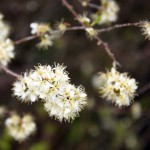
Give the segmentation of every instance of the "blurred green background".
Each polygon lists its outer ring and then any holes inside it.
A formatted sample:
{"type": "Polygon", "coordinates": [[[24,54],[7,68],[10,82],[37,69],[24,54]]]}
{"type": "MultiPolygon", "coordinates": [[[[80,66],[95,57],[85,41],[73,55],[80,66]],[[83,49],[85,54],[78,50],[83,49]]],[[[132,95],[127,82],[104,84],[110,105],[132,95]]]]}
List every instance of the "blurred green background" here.
{"type": "MultiPolygon", "coordinates": [[[[59,122],[49,117],[47,113],[44,109],[42,103],[38,102],[31,105],[22,103],[12,96],[11,88],[14,78],[1,72],[0,75],[0,105],[5,105],[8,109],[17,111],[19,114],[30,113],[34,115],[37,126],[37,132],[22,143],[18,143],[6,134],[3,122],[4,121],[0,120],[0,150],[145,150],[150,149],[150,94],[148,90],[141,93],[135,98],[135,102],[129,107],[120,109],[100,98],[97,91],[95,83],[95,78],[97,73],[111,67],[111,60],[103,48],[97,46],[96,42],[88,40],[83,31],[69,31],[54,43],[54,45],[47,50],[40,50],[35,46],[38,40],[34,40],[23,44],[16,47],[16,58],[9,64],[9,68],[19,73],[23,72],[32,68],[39,63],[52,65],[56,62],[65,64],[72,82],[77,86],[81,84],[85,86],[88,97],[88,106],[80,113],[80,117],[75,119],[72,123],[59,122]]],[[[122,66],[119,70],[122,72],[127,72],[139,82],[139,91],[150,82],[150,42],[144,39],[144,37],[141,33],[140,28],[134,27],[130,27],[128,28],[118,29],[113,31],[101,34],[100,36],[103,40],[108,42],[114,54],[122,66]]],[[[0,10],[4,15],[11,27],[11,39],[16,40],[30,35],[30,23],[35,22],[50,22],[52,25],[63,18],[72,25],[78,25],[66,8],[61,4],[61,0],[0,0],[0,10]]],[[[136,21],[148,19],[150,15],[149,0],[118,0],[120,7],[119,18],[117,23],[138,22],[136,21]]],[[[94,12],[94,9],[83,9],[77,0],[68,0],[80,14],[85,11],[94,12]]],[[[99,0],[98,0],[91,1],[98,4],[99,0]]]]}

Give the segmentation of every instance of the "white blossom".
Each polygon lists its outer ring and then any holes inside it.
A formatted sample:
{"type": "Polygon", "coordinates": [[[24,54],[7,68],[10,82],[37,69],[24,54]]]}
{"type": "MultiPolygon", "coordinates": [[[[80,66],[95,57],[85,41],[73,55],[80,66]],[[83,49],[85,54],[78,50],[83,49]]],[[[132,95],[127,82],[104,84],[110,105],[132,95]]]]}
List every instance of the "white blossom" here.
{"type": "Polygon", "coordinates": [[[36,124],[35,124],[31,115],[25,115],[21,118],[19,115],[13,114],[13,115],[6,119],[5,124],[8,132],[10,136],[11,136],[17,141],[21,142],[25,140],[32,134],[36,131],[36,124]]]}
{"type": "Polygon", "coordinates": [[[100,73],[99,79],[100,81],[99,89],[100,93],[101,94],[103,98],[105,98],[109,101],[111,101],[120,107],[123,106],[129,106],[135,96],[135,94],[137,87],[137,83],[135,79],[131,78],[128,77],[127,73],[122,73],[118,72],[115,68],[112,68],[111,71],[107,71],[106,73],[100,73]]]}
{"type": "Polygon", "coordinates": [[[69,79],[68,74],[65,70],[66,67],[58,64],[53,67],[52,67],[48,65],[43,66],[39,65],[40,66],[35,67],[35,70],[32,70],[28,73],[24,73],[24,76],[21,77],[17,79],[17,80],[13,85],[13,94],[18,97],[21,101],[26,102],[34,102],[39,99],[41,99],[44,103],[44,105],[50,116],[54,117],[59,120],[62,121],[63,119],[69,121],[74,119],[85,105],[86,103],[86,95],[84,90],[81,86],[77,87],[71,84],[69,79]]]}
{"type": "Polygon", "coordinates": [[[14,46],[13,42],[9,39],[5,39],[7,40],[1,40],[0,43],[0,63],[5,66],[7,66],[7,64],[11,61],[12,57],[13,59],[15,55],[14,52],[14,46]]]}
{"type": "Polygon", "coordinates": [[[0,12],[0,41],[3,40],[4,40],[8,37],[10,30],[8,24],[5,23],[3,19],[3,16],[0,12]]]}
{"type": "Polygon", "coordinates": [[[61,21],[56,23],[55,28],[56,26],[56,30],[58,30],[62,33],[64,33],[66,31],[67,27],[68,25],[69,27],[69,24],[63,21],[65,20],[63,18],[61,21]]]}
{"type": "Polygon", "coordinates": [[[39,48],[46,49],[51,46],[53,45],[53,41],[59,38],[65,30],[65,24],[61,23],[63,24],[59,24],[59,28],[61,29],[57,29],[55,30],[51,28],[50,27],[48,23],[32,23],[30,24],[31,30],[31,34],[36,35],[40,36],[39,37],[40,42],[37,45],[39,48]]]}
{"type": "Polygon", "coordinates": [[[112,0],[100,0],[102,1],[102,5],[101,7],[102,9],[97,12],[99,13],[94,14],[93,17],[95,20],[97,17],[100,18],[99,24],[104,24],[113,22],[117,21],[119,9],[120,9],[119,6],[116,1],[112,0]]]}
{"type": "Polygon", "coordinates": [[[24,72],[24,76],[18,78],[18,79],[13,85],[13,89],[14,95],[18,97],[21,101],[28,102],[34,102],[40,98],[40,99],[44,99],[48,96],[52,94],[56,91],[64,84],[69,81],[69,78],[67,73],[64,69],[66,68],[58,64],[54,67],[53,68],[50,66],[37,66],[35,70],[31,70],[28,74],[24,72]]]}
{"type": "Polygon", "coordinates": [[[63,120],[68,121],[70,121],[74,119],[85,105],[86,105],[86,95],[84,89],[81,87],[75,87],[75,86],[68,83],[61,87],[61,88],[56,94],[55,92],[55,96],[54,100],[53,97],[49,97],[46,101],[44,105],[46,110],[49,114],[50,116],[55,118],[61,121],[63,120]]]}
{"type": "Polygon", "coordinates": [[[48,34],[46,34],[44,35],[40,38],[40,42],[38,43],[38,47],[41,48],[46,49],[54,44],[53,43],[51,36],[48,34]]]}
{"type": "Polygon", "coordinates": [[[31,30],[31,34],[34,34],[32,35],[37,34],[44,34],[50,31],[50,27],[49,24],[45,23],[38,23],[34,22],[36,23],[32,23],[30,24],[31,30]]]}
{"type": "Polygon", "coordinates": [[[90,18],[88,18],[86,13],[82,14],[84,15],[79,15],[78,19],[79,19],[80,22],[85,23],[90,23],[91,22],[90,18]]]}
{"type": "Polygon", "coordinates": [[[150,22],[148,21],[145,21],[141,22],[141,28],[142,32],[146,39],[150,40],[150,22]]]}
{"type": "Polygon", "coordinates": [[[113,0],[109,0],[111,1],[107,1],[106,4],[106,8],[104,8],[104,10],[102,12],[101,17],[100,24],[111,22],[115,22],[117,20],[119,8],[118,4],[113,0]]]}
{"type": "Polygon", "coordinates": [[[97,35],[96,29],[95,31],[94,28],[90,27],[87,27],[85,30],[87,34],[88,37],[92,39],[93,37],[97,35]]]}

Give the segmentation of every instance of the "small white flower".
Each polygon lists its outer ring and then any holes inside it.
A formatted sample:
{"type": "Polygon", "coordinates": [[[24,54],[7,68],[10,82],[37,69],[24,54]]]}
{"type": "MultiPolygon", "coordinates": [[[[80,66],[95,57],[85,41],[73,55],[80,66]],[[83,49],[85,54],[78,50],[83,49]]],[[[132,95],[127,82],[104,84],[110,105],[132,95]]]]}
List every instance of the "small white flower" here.
{"type": "Polygon", "coordinates": [[[30,135],[34,133],[36,129],[36,125],[33,120],[32,116],[28,115],[24,115],[22,118],[18,115],[14,115],[16,114],[13,115],[10,117],[6,119],[5,124],[8,132],[10,136],[11,136],[17,141],[21,142],[27,139],[30,135]]]}
{"type": "Polygon", "coordinates": [[[150,22],[148,21],[145,21],[141,22],[141,28],[142,32],[146,39],[150,40],[150,22]]]}
{"type": "Polygon", "coordinates": [[[38,43],[38,47],[41,48],[46,49],[54,44],[53,43],[51,36],[47,34],[46,34],[44,35],[40,38],[40,42],[38,43]]]}
{"type": "Polygon", "coordinates": [[[79,15],[79,18],[80,22],[85,23],[90,23],[91,22],[90,18],[88,18],[86,13],[82,14],[84,15],[79,15]]]}
{"type": "Polygon", "coordinates": [[[59,24],[59,28],[61,28],[56,30],[51,29],[48,23],[32,23],[30,24],[31,30],[31,34],[36,35],[40,36],[39,37],[40,42],[36,45],[40,48],[46,49],[51,46],[53,45],[53,41],[59,38],[65,30],[66,28],[65,29],[65,24],[61,23],[63,24],[59,24]]]}
{"type": "Polygon", "coordinates": [[[87,34],[88,37],[92,39],[93,37],[97,35],[96,29],[95,31],[94,28],[90,27],[87,27],[85,30],[87,34]]]}
{"type": "Polygon", "coordinates": [[[63,19],[59,22],[57,22],[55,26],[57,30],[61,31],[61,33],[64,33],[69,25],[68,23],[64,22],[64,19],[63,19]]]}
{"type": "Polygon", "coordinates": [[[9,39],[4,40],[0,41],[0,63],[5,66],[7,66],[7,64],[11,61],[12,57],[13,59],[15,55],[14,52],[14,46],[13,42],[9,39]]]}
{"type": "Polygon", "coordinates": [[[99,79],[100,83],[99,89],[100,93],[101,94],[103,98],[105,98],[109,101],[111,101],[120,107],[123,106],[129,106],[135,96],[135,93],[137,88],[137,84],[136,80],[127,76],[127,73],[120,73],[114,68],[112,68],[111,71],[107,71],[106,73],[100,73],[99,79]]]}
{"type": "Polygon", "coordinates": [[[50,31],[50,26],[48,24],[44,23],[32,23],[30,24],[31,30],[31,34],[34,34],[32,35],[37,34],[44,34],[50,31]]]}

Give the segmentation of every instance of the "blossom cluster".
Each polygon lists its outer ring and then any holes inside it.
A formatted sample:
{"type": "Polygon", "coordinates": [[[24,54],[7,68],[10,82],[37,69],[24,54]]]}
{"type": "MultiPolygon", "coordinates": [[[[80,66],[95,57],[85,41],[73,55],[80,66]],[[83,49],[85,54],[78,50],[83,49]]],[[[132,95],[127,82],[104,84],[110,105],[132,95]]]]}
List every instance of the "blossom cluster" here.
{"type": "Polygon", "coordinates": [[[49,66],[50,65],[44,66],[39,66],[35,67],[35,70],[31,70],[28,74],[26,73],[15,82],[14,85],[13,89],[14,95],[18,97],[21,101],[26,102],[34,102],[40,99],[44,102],[44,105],[46,110],[49,114],[50,116],[54,117],[59,120],[62,121],[63,119],[69,121],[74,119],[85,105],[86,105],[86,95],[83,87],[82,86],[76,87],[70,83],[70,81],[67,73],[64,66],[58,64],[53,67],[49,66]]]}
{"type": "Polygon", "coordinates": [[[10,62],[13,57],[14,59],[14,45],[12,41],[8,38],[9,32],[9,26],[5,23],[3,19],[3,16],[0,12],[0,34],[1,32],[0,37],[0,64],[5,65],[3,66],[7,66],[9,62],[10,62]]]}
{"type": "Polygon", "coordinates": [[[10,117],[6,119],[5,124],[9,135],[11,136],[17,141],[21,142],[25,140],[32,134],[36,131],[36,124],[35,124],[32,116],[28,114],[24,115],[22,118],[18,115],[16,114],[11,115],[10,117]]]}
{"type": "Polygon", "coordinates": [[[110,69],[112,70],[105,72],[107,73],[100,73],[99,77],[100,85],[99,87],[99,91],[103,98],[105,98],[109,101],[111,101],[116,104],[116,105],[120,107],[123,106],[129,106],[135,96],[135,92],[137,88],[137,81],[136,83],[135,79],[128,77],[127,73],[122,73],[118,72],[115,68],[110,69]]]}
{"type": "Polygon", "coordinates": [[[58,29],[53,30],[55,29],[52,29],[48,23],[39,23],[35,22],[30,24],[31,29],[31,33],[32,35],[36,35],[40,36],[40,42],[38,43],[38,47],[41,48],[46,49],[51,46],[53,45],[53,41],[61,36],[63,32],[61,31],[65,31],[66,27],[64,23],[62,22],[58,23],[57,28],[58,29]]]}

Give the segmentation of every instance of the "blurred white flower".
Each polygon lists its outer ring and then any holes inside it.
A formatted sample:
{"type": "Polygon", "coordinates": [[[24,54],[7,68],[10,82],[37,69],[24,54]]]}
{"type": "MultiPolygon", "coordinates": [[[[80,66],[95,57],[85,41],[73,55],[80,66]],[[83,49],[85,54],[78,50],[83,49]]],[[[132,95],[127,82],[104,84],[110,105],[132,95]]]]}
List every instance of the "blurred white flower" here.
{"type": "Polygon", "coordinates": [[[99,87],[99,91],[103,98],[105,98],[109,101],[111,101],[116,104],[116,105],[120,107],[123,106],[129,106],[135,96],[135,94],[137,87],[137,83],[135,79],[131,78],[128,77],[127,73],[122,73],[118,72],[115,68],[112,68],[111,71],[107,71],[106,73],[100,73],[99,79],[100,83],[99,87]]]}
{"type": "Polygon", "coordinates": [[[90,18],[87,17],[87,13],[82,14],[84,15],[79,15],[79,17],[78,17],[80,21],[80,22],[85,23],[90,23],[91,22],[90,18]]]}
{"type": "Polygon", "coordinates": [[[140,103],[138,102],[137,102],[133,104],[131,108],[131,113],[134,119],[137,119],[141,116],[142,112],[142,108],[140,103]]]}
{"type": "Polygon", "coordinates": [[[50,24],[44,23],[32,23],[30,24],[31,30],[31,34],[34,34],[32,35],[37,34],[45,34],[51,30],[50,26],[48,25],[50,24]]]}
{"type": "Polygon", "coordinates": [[[40,48],[46,49],[54,44],[53,43],[51,36],[47,34],[44,35],[40,38],[40,42],[36,45],[40,48]]]}
{"type": "Polygon", "coordinates": [[[9,26],[7,26],[9,25],[5,23],[3,19],[3,16],[0,12],[0,41],[3,40],[4,40],[8,37],[10,30],[9,26]]]}
{"type": "Polygon", "coordinates": [[[150,40],[150,22],[148,21],[145,21],[141,22],[141,28],[142,32],[146,39],[150,40]]]}
{"type": "Polygon", "coordinates": [[[7,64],[11,61],[12,57],[13,59],[15,55],[14,52],[14,46],[13,42],[9,39],[5,39],[7,40],[1,40],[0,43],[0,63],[5,66],[7,66],[7,64]]]}
{"type": "Polygon", "coordinates": [[[97,31],[95,30],[93,30],[95,29],[91,27],[87,27],[85,30],[87,34],[87,36],[91,39],[95,36],[97,35],[97,31]]]}
{"type": "Polygon", "coordinates": [[[37,45],[39,48],[46,49],[51,46],[53,45],[53,41],[59,38],[66,29],[65,27],[65,23],[64,25],[63,22],[60,24],[59,25],[59,29],[57,28],[58,29],[54,29],[50,28],[49,24],[47,23],[32,23],[30,24],[31,30],[31,34],[36,35],[40,36],[39,37],[40,42],[37,45]]]}
{"type": "Polygon", "coordinates": [[[64,19],[60,20],[62,21],[56,23],[55,26],[57,31],[58,30],[62,32],[60,33],[64,33],[66,30],[68,26],[69,26],[71,25],[65,22],[64,23],[64,19]]]}
{"type": "Polygon", "coordinates": [[[5,124],[8,132],[10,136],[11,136],[17,141],[21,142],[25,140],[32,134],[36,131],[36,124],[35,124],[31,115],[24,115],[22,118],[18,115],[15,114],[10,117],[6,119],[5,124]]]}
{"type": "Polygon", "coordinates": [[[120,9],[119,6],[116,1],[112,0],[101,0],[102,5],[101,5],[100,9],[101,8],[98,12],[93,15],[92,14],[93,19],[99,20],[98,24],[104,24],[113,22],[117,21],[119,9],[120,9]]]}
{"type": "Polygon", "coordinates": [[[111,0],[107,1],[106,2],[104,5],[105,5],[103,10],[102,11],[101,15],[101,19],[99,23],[102,24],[111,22],[115,22],[117,20],[118,16],[119,7],[117,3],[115,2],[117,1],[111,0]]]}

